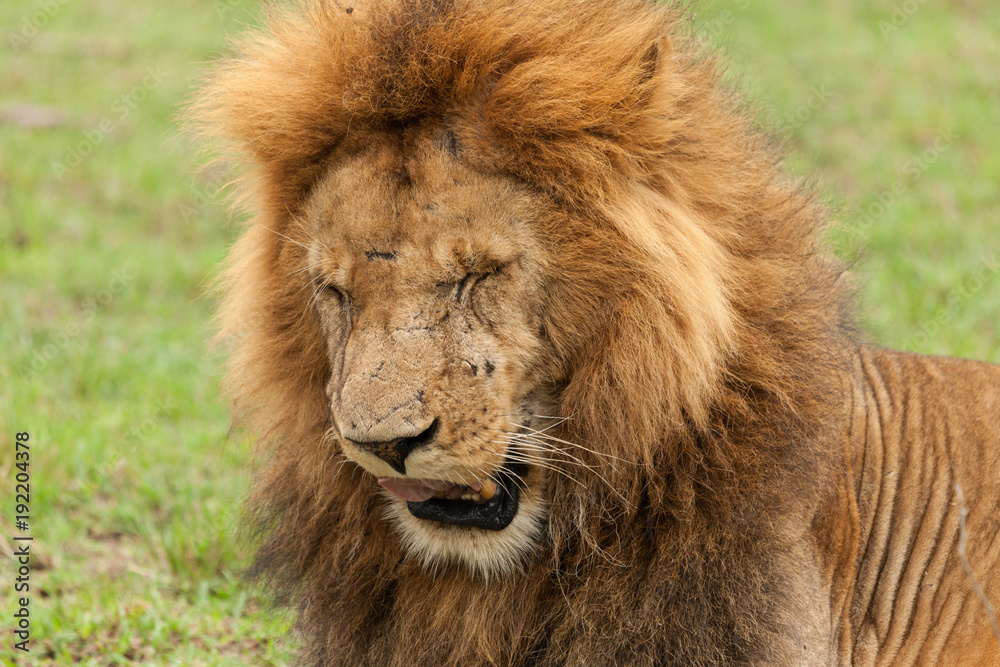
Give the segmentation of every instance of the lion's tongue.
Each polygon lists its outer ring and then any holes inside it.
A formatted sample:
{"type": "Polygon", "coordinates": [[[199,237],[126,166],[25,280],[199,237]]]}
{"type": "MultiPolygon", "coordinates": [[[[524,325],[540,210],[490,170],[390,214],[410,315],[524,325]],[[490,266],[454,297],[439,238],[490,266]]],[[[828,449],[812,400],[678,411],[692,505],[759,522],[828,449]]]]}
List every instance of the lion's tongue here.
{"type": "MultiPolygon", "coordinates": [[[[417,479],[393,477],[382,477],[378,479],[380,485],[402,499],[413,502],[423,502],[442,492],[460,488],[453,484],[442,480],[428,479],[417,479]]],[[[474,484],[472,488],[478,492],[480,484],[474,484]]]]}

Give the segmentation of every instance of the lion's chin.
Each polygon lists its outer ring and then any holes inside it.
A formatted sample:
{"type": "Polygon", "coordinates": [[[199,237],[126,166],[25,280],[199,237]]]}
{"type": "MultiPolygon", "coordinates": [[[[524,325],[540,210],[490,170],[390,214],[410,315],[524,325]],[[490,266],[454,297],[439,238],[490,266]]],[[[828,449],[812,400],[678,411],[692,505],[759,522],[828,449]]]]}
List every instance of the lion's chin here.
{"type": "Polygon", "coordinates": [[[540,537],[546,508],[537,489],[514,489],[499,494],[490,503],[477,505],[470,503],[437,502],[433,499],[422,503],[409,502],[392,495],[388,498],[387,517],[394,525],[408,554],[419,559],[426,570],[433,571],[452,565],[458,565],[485,579],[504,576],[521,571],[528,557],[536,550],[540,537]]]}

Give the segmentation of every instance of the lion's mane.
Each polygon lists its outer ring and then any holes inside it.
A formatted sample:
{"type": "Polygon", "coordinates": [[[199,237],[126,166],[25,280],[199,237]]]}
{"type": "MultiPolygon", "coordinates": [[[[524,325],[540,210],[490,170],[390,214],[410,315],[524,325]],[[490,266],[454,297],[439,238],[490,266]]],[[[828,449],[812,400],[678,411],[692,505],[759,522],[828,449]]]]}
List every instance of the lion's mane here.
{"type": "Polygon", "coordinates": [[[264,31],[238,42],[238,54],[215,69],[193,108],[206,133],[228,141],[229,155],[248,166],[236,189],[253,214],[224,271],[221,336],[236,340],[226,381],[239,421],[255,434],[263,461],[250,502],[251,521],[263,541],[254,570],[299,605],[306,663],[354,665],[585,664],[703,664],[774,659],[772,640],[783,632],[792,523],[836,501],[824,496],[843,473],[831,445],[840,419],[840,369],[846,366],[849,327],[841,268],[822,247],[821,232],[828,213],[811,191],[781,174],[779,153],[740,102],[720,84],[718,64],[687,31],[681,9],[638,0],[540,1],[476,0],[309,0],[293,9],[270,9],[264,31]],[[309,311],[293,221],[333,148],[349,133],[408,125],[428,117],[448,118],[469,163],[527,184],[567,212],[546,323],[563,377],[561,437],[600,449],[592,470],[550,480],[547,519],[537,557],[517,576],[484,581],[458,568],[431,573],[404,555],[380,508],[376,485],[323,438],[328,425],[323,386],[329,373],[323,339],[309,311]]]}

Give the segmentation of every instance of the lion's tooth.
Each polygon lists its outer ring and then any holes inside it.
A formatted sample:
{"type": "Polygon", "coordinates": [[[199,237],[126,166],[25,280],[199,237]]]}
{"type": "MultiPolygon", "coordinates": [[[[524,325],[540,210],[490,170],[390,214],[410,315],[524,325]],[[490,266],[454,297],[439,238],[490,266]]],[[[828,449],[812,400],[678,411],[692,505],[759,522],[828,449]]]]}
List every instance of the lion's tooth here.
{"type": "Polygon", "coordinates": [[[464,493],[466,494],[462,494],[461,499],[464,500],[470,500],[473,498],[472,494],[464,493]]]}
{"type": "Polygon", "coordinates": [[[481,499],[488,501],[492,499],[496,493],[497,489],[495,482],[492,479],[488,478],[482,483],[482,487],[479,493],[481,499]]]}
{"type": "Polygon", "coordinates": [[[471,500],[475,502],[480,502],[481,500],[481,495],[478,493],[475,493],[471,494],[471,500]]]}

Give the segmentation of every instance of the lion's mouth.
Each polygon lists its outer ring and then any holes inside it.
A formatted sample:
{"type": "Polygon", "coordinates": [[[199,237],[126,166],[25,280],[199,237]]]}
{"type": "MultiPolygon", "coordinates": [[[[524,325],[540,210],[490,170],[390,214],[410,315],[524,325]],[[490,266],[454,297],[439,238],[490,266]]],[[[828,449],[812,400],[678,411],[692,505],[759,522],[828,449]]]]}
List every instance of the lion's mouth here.
{"type": "Polygon", "coordinates": [[[407,508],[414,517],[446,524],[498,531],[507,527],[517,513],[519,504],[519,487],[515,480],[520,474],[510,465],[504,465],[493,478],[467,486],[457,485],[443,480],[384,477],[378,480],[381,485],[395,495],[407,501],[407,508]]]}

